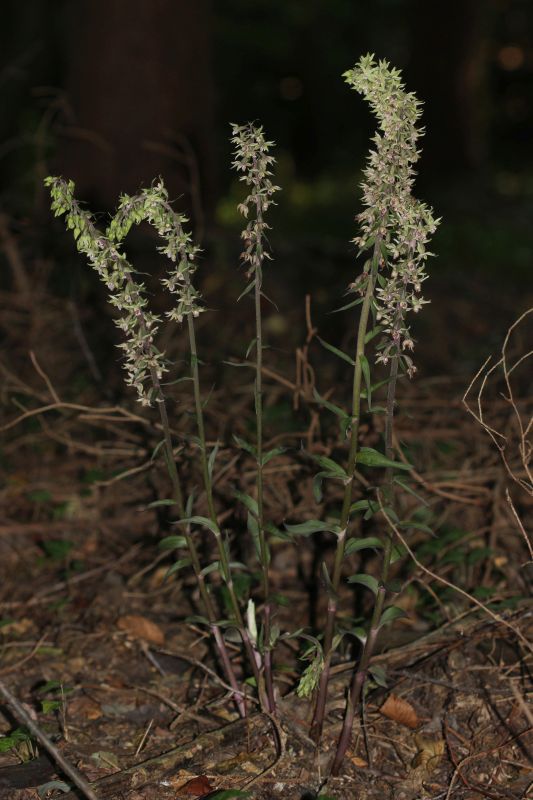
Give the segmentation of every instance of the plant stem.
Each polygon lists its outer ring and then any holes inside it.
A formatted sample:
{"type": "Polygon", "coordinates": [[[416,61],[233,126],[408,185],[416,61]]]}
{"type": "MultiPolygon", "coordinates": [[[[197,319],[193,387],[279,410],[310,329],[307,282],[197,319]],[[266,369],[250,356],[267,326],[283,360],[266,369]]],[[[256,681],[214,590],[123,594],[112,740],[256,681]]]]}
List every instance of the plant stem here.
{"type": "MultiPolygon", "coordinates": [[[[339,771],[350,741],[355,714],[360,701],[369,666],[375,650],[387,590],[386,587],[390,566],[392,550],[392,536],[387,532],[383,551],[380,581],[374,605],[368,636],[365,642],[359,664],[353,675],[351,688],[348,696],[344,720],[331,770],[331,775],[337,775],[339,771]]],[[[399,361],[399,353],[396,348],[396,352],[392,355],[387,395],[385,433],[385,457],[394,460],[393,435],[394,410],[399,361]]],[[[385,484],[388,503],[392,503],[394,486],[393,481],[393,468],[386,469],[385,484]]]]}
{"type": "MultiPolygon", "coordinates": [[[[263,616],[264,620],[263,641],[263,661],[264,673],[268,702],[268,709],[271,714],[276,714],[276,706],[273,685],[272,662],[272,654],[270,641],[272,606],[269,594],[269,552],[266,540],[264,524],[263,473],[263,403],[262,380],[262,352],[263,346],[261,300],[262,286],[262,262],[263,258],[262,237],[260,233],[257,241],[256,254],[258,261],[255,272],[254,300],[255,308],[256,338],[256,370],[254,394],[256,415],[257,491],[259,543],[262,574],[262,587],[264,602],[263,616]]],[[[258,228],[262,232],[263,220],[260,198],[256,203],[258,228]]]]}
{"type": "Polygon", "coordinates": [[[381,238],[379,234],[375,241],[371,268],[369,269],[367,283],[360,316],[356,342],[356,356],[353,376],[352,399],[352,420],[350,430],[349,453],[347,472],[348,478],[345,488],[339,525],[340,531],[337,536],[337,542],[332,579],[333,591],[328,599],[327,615],[323,645],[324,664],[320,677],[314,714],[310,731],[310,735],[317,743],[320,739],[323,727],[331,662],[333,639],[338,600],[337,598],[340,585],[347,530],[353,494],[354,475],[358,450],[358,440],[361,410],[362,368],[362,359],[365,349],[365,340],[380,255],[381,238]]]}
{"type": "Polygon", "coordinates": [[[221,572],[228,590],[232,609],[238,629],[244,644],[257,685],[261,703],[263,708],[268,706],[262,684],[260,673],[255,652],[243,619],[233,583],[227,551],[219,529],[216,511],[214,506],[212,484],[207,454],[204,419],[202,405],[195,328],[192,314],[188,314],[187,319],[191,358],[191,372],[193,381],[195,408],[198,436],[200,443],[200,454],[204,486],[206,494],[209,518],[213,523],[216,530],[215,536],[221,568],[221,572]]]}
{"type": "MultiPolygon", "coordinates": [[[[185,531],[185,537],[193,570],[198,586],[203,605],[227,680],[234,690],[233,697],[240,715],[246,717],[246,705],[243,692],[238,685],[224,639],[219,628],[216,624],[216,613],[205,582],[199,557],[188,525],[185,531]]],[[[157,373],[154,367],[150,367],[150,374],[151,380],[156,396],[156,401],[159,411],[163,431],[165,460],[173,491],[173,496],[180,518],[185,517],[185,509],[181,485],[174,457],[171,433],[165,399],[157,373]]],[[[135,286],[130,276],[128,280],[132,293],[136,291],[135,286]]],[[[146,327],[141,319],[139,325],[145,331],[146,327]]]]}

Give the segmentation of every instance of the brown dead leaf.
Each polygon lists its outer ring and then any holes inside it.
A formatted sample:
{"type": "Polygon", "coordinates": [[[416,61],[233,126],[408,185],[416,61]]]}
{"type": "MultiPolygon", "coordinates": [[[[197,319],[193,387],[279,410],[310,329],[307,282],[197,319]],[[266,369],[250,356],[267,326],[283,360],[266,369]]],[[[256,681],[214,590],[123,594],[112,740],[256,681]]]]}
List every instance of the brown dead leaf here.
{"type": "Polygon", "coordinates": [[[412,705],[407,701],[393,694],[390,694],[380,709],[380,713],[388,718],[412,729],[416,729],[421,723],[421,721],[412,705]]]}
{"type": "Polygon", "coordinates": [[[349,755],[349,757],[351,761],[354,765],[355,766],[359,768],[364,768],[368,767],[368,763],[363,759],[355,755],[349,755]]]}
{"type": "Polygon", "coordinates": [[[208,778],[204,775],[200,775],[190,780],[182,786],[180,788],[177,793],[178,796],[186,796],[201,797],[213,791],[213,788],[209,782],[208,778]]]}
{"type": "Polygon", "coordinates": [[[87,720],[95,720],[100,718],[103,714],[100,705],[86,696],[81,696],[71,699],[68,704],[69,714],[72,716],[79,716],[87,720]]]}
{"type": "Polygon", "coordinates": [[[124,631],[132,637],[144,640],[160,646],[164,644],[165,639],[163,631],[157,624],[142,616],[138,615],[126,615],[119,618],[116,623],[118,628],[124,631]]]}

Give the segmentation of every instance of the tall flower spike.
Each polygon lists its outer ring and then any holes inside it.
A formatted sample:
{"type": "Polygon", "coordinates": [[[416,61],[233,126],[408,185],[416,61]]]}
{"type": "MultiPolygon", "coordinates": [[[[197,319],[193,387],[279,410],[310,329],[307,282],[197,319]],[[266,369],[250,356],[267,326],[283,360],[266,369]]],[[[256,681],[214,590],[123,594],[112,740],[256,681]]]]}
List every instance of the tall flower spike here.
{"type": "Polygon", "coordinates": [[[243,262],[248,265],[248,276],[251,277],[262,264],[264,258],[271,258],[264,248],[264,237],[270,227],[264,220],[262,216],[274,202],[273,194],[281,188],[273,184],[271,178],[273,174],[270,168],[275,162],[275,158],[268,153],[274,142],[265,140],[262,126],[257,126],[252,123],[240,126],[233,123],[231,143],[235,146],[233,166],[240,174],[239,179],[252,188],[250,193],[238,207],[239,212],[247,219],[250,211],[255,213],[241,234],[245,244],[245,249],[241,255],[243,262]]]}
{"type": "MultiPolygon", "coordinates": [[[[431,208],[413,198],[411,193],[415,175],[414,165],[418,159],[417,141],[424,131],[415,125],[421,115],[421,103],[414,94],[405,91],[400,71],[390,67],[387,61],[375,62],[373,54],[362,57],[356,66],[344,74],[346,81],[366,98],[379,122],[380,131],[372,138],[376,146],[370,153],[362,185],[364,210],[357,218],[361,226],[361,233],[354,241],[362,251],[370,249],[379,233],[382,239],[382,256],[376,292],[376,318],[383,328],[384,338],[380,345],[377,361],[386,364],[398,347],[409,375],[414,374],[415,368],[411,358],[404,351],[413,349],[414,343],[405,320],[408,311],[417,312],[426,301],[420,296],[421,286],[426,278],[425,265],[427,258],[432,255],[425,247],[439,222],[433,215],[431,208]]],[[[362,275],[349,288],[363,294],[370,264],[362,275]]]]}
{"type": "Polygon", "coordinates": [[[50,187],[52,202],[51,206],[56,216],[65,216],[67,227],[73,231],[78,251],[85,255],[109,290],[111,303],[121,313],[114,323],[126,334],[126,341],[118,345],[124,352],[124,367],[127,374],[126,383],[134,387],[142,405],[149,405],[158,398],[154,386],[150,384],[151,372],[159,381],[167,370],[163,354],[158,351],[154,343],[160,318],[146,310],[147,301],[143,284],[135,280],[133,268],[121,252],[119,243],[136,219],[124,220],[119,234],[119,225],[113,221],[105,235],[96,228],[91,214],[83,209],[74,197],[75,183],[58,177],[48,177],[44,183],[50,187]]]}

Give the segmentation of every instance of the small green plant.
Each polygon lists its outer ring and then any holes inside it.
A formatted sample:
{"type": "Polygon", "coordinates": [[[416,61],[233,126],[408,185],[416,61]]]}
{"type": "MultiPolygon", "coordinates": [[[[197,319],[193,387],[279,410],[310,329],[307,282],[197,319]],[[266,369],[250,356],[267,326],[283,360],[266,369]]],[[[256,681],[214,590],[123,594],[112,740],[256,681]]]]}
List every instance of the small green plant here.
{"type": "Polygon", "coordinates": [[[414,345],[407,318],[408,311],[418,312],[425,303],[419,292],[426,277],[427,244],[438,223],[429,207],[413,198],[414,165],[418,158],[420,102],[404,89],[399,72],[368,54],[344,75],[347,82],[364,96],[380,123],[362,183],[364,209],[358,218],[360,229],[355,241],[361,254],[367,254],[362,271],[347,290],[356,297],[339,310],[358,308],[352,356],[323,341],[325,348],[350,365],[352,392],[348,411],[316,393],[316,404],[337,415],[346,446],[345,460],[311,455],[319,468],[314,481],[315,499],[321,501],[324,480],[342,483],[342,506],[323,520],[311,519],[276,530],[264,516],[264,466],[283,451],[279,448],[264,452],[262,379],[264,340],[262,320],[263,270],[268,255],[265,215],[278,188],[272,181],[273,158],[262,128],[256,124],[232,125],[233,165],[250,191],[238,209],[247,220],[242,257],[248,281],[243,294],[254,298],[255,336],[245,356],[254,355],[255,442],[251,443],[235,436],[237,445],[255,459],[255,497],[237,492],[235,498],[245,506],[260,570],[260,585],[244,610],[238,588],[245,566],[232,562],[229,541],[220,527],[213,490],[213,472],[218,448],[207,450],[195,320],[205,308],[193,282],[199,251],[185,229],[186,219],[171,208],[162,180],[135,196],[122,195],[117,212],[105,232],[98,230],[90,213],[81,208],[74,195],[74,183],[55,177],[46,178],[56,216],[64,216],[78,247],[106,284],[111,304],[118,310],[116,324],[124,334],[123,350],[127,384],[133,387],[142,406],[157,406],[163,432],[161,447],[172,487],[172,497],[154,502],[174,507],[182,533],[164,538],[161,547],[181,552],[171,571],[192,567],[203,607],[202,621],[212,633],[224,675],[241,717],[247,714],[244,684],[255,685],[262,710],[276,715],[273,650],[278,640],[298,635],[308,643],[302,658],[308,662],[297,689],[299,696],[314,699],[311,734],[317,743],[322,735],[332,657],[344,636],[351,635],[361,643],[361,653],[353,677],[332,771],[338,773],[347,749],[358,704],[370,682],[385,684],[383,668],[371,664],[379,631],[403,613],[389,601],[401,588],[389,579],[391,563],[403,554],[393,544],[388,521],[408,530],[418,522],[399,519],[397,492],[411,489],[401,476],[411,467],[395,458],[393,431],[397,380],[416,371],[411,355],[414,345]],[[194,496],[184,497],[178,471],[162,380],[170,365],[155,343],[161,319],[149,311],[145,288],[121,249],[131,227],[145,220],[152,224],[164,243],[158,249],[172,265],[161,283],[176,301],[167,315],[171,321],[187,325],[190,365],[187,377],[192,383],[196,435],[189,440],[197,449],[208,512],[196,515],[194,496]],[[328,599],[326,623],[322,635],[311,635],[300,630],[282,634],[273,622],[277,603],[271,591],[269,534],[291,540],[321,532],[333,534],[337,542],[332,566],[322,563],[322,579],[328,599]],[[345,580],[371,592],[374,598],[369,623],[338,626],[340,584],[345,580]],[[238,630],[251,674],[239,685],[223,633],[228,626],[238,630]],[[347,556],[369,549],[381,552],[380,576],[360,572],[346,578],[347,556]],[[381,450],[363,446],[359,440],[363,414],[384,415],[384,442],[381,450]],[[356,495],[357,468],[381,469],[378,487],[362,498],[356,495]],[[202,565],[196,540],[200,529],[213,534],[217,556],[213,563],[202,565]],[[229,619],[220,619],[210,581],[215,572],[221,576],[229,619]],[[354,534],[360,518],[374,518],[382,528],[382,535],[361,537],[354,534]],[[371,352],[377,365],[388,368],[388,375],[374,379],[371,352]],[[387,388],[385,406],[377,406],[374,398],[382,385],[387,388]],[[259,626],[255,608],[256,593],[262,602],[259,626]]]}
{"type": "Polygon", "coordinates": [[[232,125],[232,142],[235,146],[234,168],[241,174],[240,178],[250,189],[250,193],[239,206],[239,210],[245,218],[251,217],[241,235],[246,245],[241,257],[247,268],[246,277],[250,280],[241,296],[253,292],[255,315],[255,337],[248,347],[247,357],[251,351],[255,352],[255,375],[254,396],[256,419],[256,438],[255,447],[241,441],[242,446],[254,455],[256,463],[256,501],[249,497],[244,499],[250,510],[249,524],[257,544],[257,552],[262,573],[263,611],[264,626],[261,645],[268,709],[273,714],[276,709],[273,682],[272,649],[275,643],[272,626],[273,603],[269,587],[269,570],[270,556],[266,533],[263,493],[263,471],[266,464],[284,449],[279,447],[267,453],[263,453],[263,404],[262,371],[264,343],[263,339],[261,306],[264,262],[271,257],[265,246],[266,231],[270,228],[264,219],[264,214],[273,203],[272,195],[280,188],[271,182],[274,159],[269,153],[273,143],[265,140],[262,128],[253,124],[242,126],[232,125]]]}

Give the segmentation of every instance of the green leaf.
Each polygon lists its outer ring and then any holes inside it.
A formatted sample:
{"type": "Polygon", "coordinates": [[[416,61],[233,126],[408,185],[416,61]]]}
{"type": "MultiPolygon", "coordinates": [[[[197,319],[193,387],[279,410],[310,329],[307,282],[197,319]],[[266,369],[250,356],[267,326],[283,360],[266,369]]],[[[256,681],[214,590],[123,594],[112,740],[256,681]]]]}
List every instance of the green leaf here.
{"type": "Polygon", "coordinates": [[[359,298],[331,312],[332,313],[339,313],[361,304],[363,302],[363,298],[359,298]]]}
{"type": "Polygon", "coordinates": [[[374,338],[382,332],[383,328],[384,327],[380,325],[376,325],[371,331],[367,332],[364,339],[364,343],[367,344],[374,338]]]}
{"type": "Polygon", "coordinates": [[[368,510],[370,505],[368,500],[360,500],[353,503],[350,508],[350,514],[368,510]]]}
{"type": "Polygon", "coordinates": [[[369,672],[377,685],[387,689],[387,685],[386,674],[385,669],[381,666],[376,664],[375,666],[371,664],[369,668],[369,672]]]}
{"type": "Polygon", "coordinates": [[[208,474],[211,481],[212,481],[213,472],[216,458],[220,445],[216,444],[209,456],[208,463],[208,474]]]}
{"type": "Polygon", "coordinates": [[[332,345],[328,343],[320,337],[317,338],[324,348],[328,350],[334,354],[341,359],[348,363],[354,367],[355,363],[353,359],[345,353],[332,345]]]}
{"type": "Polygon", "coordinates": [[[364,645],[366,644],[367,637],[367,633],[365,629],[359,626],[357,626],[348,631],[364,645]]]}
{"type": "Polygon", "coordinates": [[[256,518],[253,514],[249,512],[247,516],[247,527],[252,539],[252,540],[258,561],[261,557],[261,548],[260,543],[259,528],[258,523],[256,518]]]}
{"type": "Polygon", "coordinates": [[[248,347],[246,351],[245,358],[247,359],[255,346],[256,346],[257,340],[256,338],[253,338],[248,346],[248,347]]]}
{"type": "Polygon", "coordinates": [[[362,447],[357,455],[356,463],[359,464],[370,467],[377,467],[379,468],[390,467],[407,470],[412,469],[412,465],[408,465],[389,459],[377,450],[367,447],[362,447]]]}
{"type": "Polygon", "coordinates": [[[368,360],[364,354],[360,354],[359,358],[361,365],[362,373],[365,381],[368,404],[369,408],[371,407],[371,397],[372,389],[370,372],[370,368],[368,360]]]}
{"type": "Polygon", "coordinates": [[[243,503],[250,512],[257,518],[259,515],[259,511],[257,501],[249,495],[235,490],[234,495],[239,501],[243,503]]]}
{"type": "Polygon", "coordinates": [[[395,579],[384,583],[384,587],[389,593],[396,594],[400,593],[402,590],[402,581],[395,579]]]}
{"type": "Polygon", "coordinates": [[[413,496],[422,504],[428,508],[429,503],[422,497],[410,486],[401,478],[399,476],[395,476],[393,480],[394,482],[407,492],[413,496]]]}
{"type": "Polygon", "coordinates": [[[162,439],[155,447],[152,453],[150,460],[154,461],[160,449],[164,446],[166,440],[162,439]]]}
{"type": "Polygon", "coordinates": [[[177,521],[173,524],[195,524],[199,525],[208,529],[216,535],[220,535],[220,531],[218,525],[213,521],[205,517],[201,516],[192,516],[187,518],[177,521]]]}
{"type": "Polygon", "coordinates": [[[385,609],[383,613],[379,622],[379,628],[391,623],[395,620],[401,617],[407,617],[406,613],[401,608],[391,605],[385,609]]]}
{"type": "Polygon", "coordinates": [[[191,565],[191,558],[184,558],[180,559],[170,566],[165,575],[163,580],[165,580],[173,574],[177,573],[178,571],[191,565]]]}
{"type": "Polygon", "coordinates": [[[171,506],[176,505],[176,501],[171,499],[160,499],[162,500],[157,500],[152,502],[148,504],[147,508],[153,508],[163,506],[171,506]]]}
{"type": "Polygon", "coordinates": [[[348,583],[361,585],[369,589],[376,595],[377,595],[379,588],[379,584],[376,578],[370,575],[364,574],[356,574],[348,577],[348,583]]]}
{"type": "Polygon", "coordinates": [[[271,460],[277,456],[285,452],[287,448],[283,447],[277,447],[263,454],[261,461],[262,466],[264,466],[271,460]]]}
{"type": "Polygon", "coordinates": [[[338,600],[338,595],[334,588],[325,562],[322,562],[321,566],[322,578],[324,584],[325,590],[329,598],[334,600],[338,600]]]}
{"type": "Polygon", "coordinates": [[[314,476],[312,489],[314,498],[316,503],[320,503],[323,498],[322,485],[323,479],[329,476],[329,473],[325,472],[319,472],[314,476]]]}
{"type": "Polygon", "coordinates": [[[50,700],[46,699],[41,701],[42,713],[47,714],[53,711],[55,711],[61,708],[61,700],[50,700]]]}
{"type": "Polygon", "coordinates": [[[324,469],[328,471],[332,477],[334,476],[345,480],[348,478],[347,474],[343,468],[332,459],[324,456],[316,455],[311,455],[311,458],[317,463],[324,469]]]}
{"type": "Polygon", "coordinates": [[[345,555],[349,555],[352,553],[365,549],[382,548],[383,546],[382,542],[377,537],[369,537],[365,538],[351,538],[347,541],[345,549],[345,555]]]}
{"type": "Polygon", "coordinates": [[[313,395],[316,402],[323,406],[341,418],[347,417],[346,411],[332,403],[320,395],[316,389],[313,390],[313,395]]]}
{"type": "Polygon", "coordinates": [[[164,538],[160,541],[158,545],[159,549],[164,550],[171,550],[184,547],[187,545],[187,541],[186,537],[177,535],[172,535],[164,538]]]}
{"type": "Polygon", "coordinates": [[[233,438],[236,443],[239,447],[252,455],[257,459],[257,452],[255,447],[247,442],[243,439],[235,435],[234,434],[233,438]]]}
{"type": "Polygon", "coordinates": [[[395,563],[399,560],[404,557],[407,551],[403,545],[393,544],[391,551],[390,563],[391,565],[395,563]]]}
{"type": "Polygon", "coordinates": [[[408,530],[413,529],[422,531],[429,534],[433,537],[436,536],[435,532],[427,525],[411,520],[406,520],[408,521],[403,521],[398,524],[398,527],[404,530],[408,530]]]}
{"type": "Polygon", "coordinates": [[[328,531],[332,532],[332,525],[322,521],[316,520],[309,520],[302,523],[291,525],[285,525],[285,527],[291,534],[296,535],[308,536],[318,532],[328,531]]]}
{"type": "Polygon", "coordinates": [[[238,302],[251,291],[254,289],[255,285],[255,279],[249,283],[237,299],[237,303],[238,302]]]}

